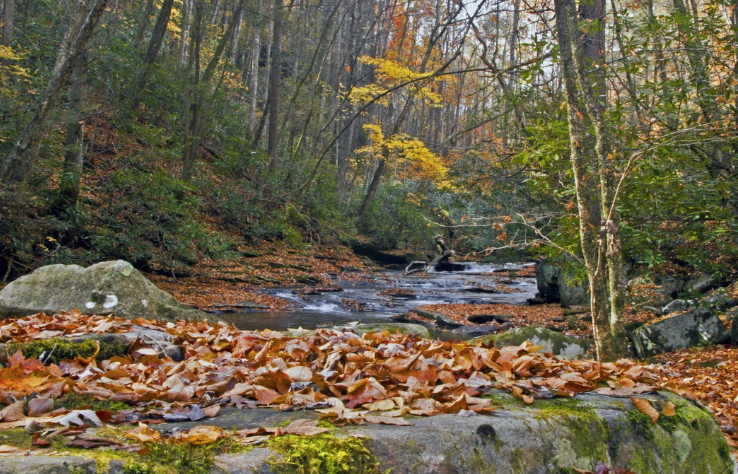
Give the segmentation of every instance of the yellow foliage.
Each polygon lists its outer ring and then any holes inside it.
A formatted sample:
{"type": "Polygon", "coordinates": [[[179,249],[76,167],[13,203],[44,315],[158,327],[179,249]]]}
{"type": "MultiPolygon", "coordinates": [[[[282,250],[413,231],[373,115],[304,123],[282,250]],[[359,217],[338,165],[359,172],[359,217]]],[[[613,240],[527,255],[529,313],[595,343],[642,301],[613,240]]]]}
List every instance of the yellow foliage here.
{"type": "MultiPolygon", "coordinates": [[[[406,87],[410,90],[416,99],[428,101],[432,105],[439,105],[442,99],[441,95],[433,91],[432,85],[436,80],[431,78],[432,73],[416,73],[406,66],[389,59],[361,56],[359,62],[374,66],[378,83],[354,88],[349,95],[349,99],[353,105],[365,104],[380,95],[389,91],[394,88],[407,83],[406,87]]],[[[387,105],[388,94],[377,102],[383,105],[387,105]]]]}
{"type": "Polygon", "coordinates": [[[409,177],[417,179],[430,181],[441,187],[446,187],[451,184],[447,177],[448,169],[438,156],[429,150],[422,141],[404,134],[399,134],[386,138],[379,124],[366,124],[363,128],[368,131],[371,140],[371,144],[354,151],[358,154],[367,154],[373,157],[381,157],[398,168],[400,177],[409,177]]]}

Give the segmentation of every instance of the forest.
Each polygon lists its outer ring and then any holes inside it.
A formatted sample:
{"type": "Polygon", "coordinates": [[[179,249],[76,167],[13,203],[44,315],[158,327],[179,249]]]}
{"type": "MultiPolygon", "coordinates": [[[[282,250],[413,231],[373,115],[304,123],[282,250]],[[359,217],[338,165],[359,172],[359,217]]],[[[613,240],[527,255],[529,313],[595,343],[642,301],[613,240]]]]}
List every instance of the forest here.
{"type": "MultiPolygon", "coordinates": [[[[46,381],[33,387],[0,384],[0,406],[14,407],[21,396],[57,398],[68,389],[99,404],[113,395],[137,408],[139,427],[126,441],[100,433],[97,447],[138,441],[158,456],[184,456],[150,429],[140,407],[156,402],[164,417],[212,407],[213,392],[221,406],[319,406],[332,424],[401,424],[402,416],[492,411],[478,396],[492,386],[524,404],[586,392],[633,397],[632,411],[662,431],[644,435],[667,464],[676,455],[684,465],[671,471],[609,451],[594,451],[558,466],[571,472],[621,473],[678,472],[722,449],[738,458],[738,386],[734,387],[738,334],[738,126],[738,1],[720,0],[0,0],[0,319],[0,371],[44,372],[46,381]],[[728,445],[715,447],[686,434],[690,457],[665,452],[684,441],[657,443],[661,432],[674,437],[685,398],[711,410],[728,445]],[[27,341],[95,334],[129,335],[145,327],[167,339],[138,335],[126,353],[71,350],[68,364],[57,341],[39,352],[27,341]],[[179,387],[161,365],[201,358],[228,369],[232,381],[218,386],[209,366],[189,367],[179,387]],[[233,372],[236,357],[283,369],[279,377],[243,386],[255,375],[233,372]],[[137,380],[130,389],[79,378],[87,363],[119,372],[113,379],[137,380]],[[408,344],[407,353],[384,354],[384,340],[361,325],[393,321],[386,344],[408,344]],[[98,286],[76,299],[72,264],[87,268],[98,286]],[[362,335],[364,347],[349,350],[323,330],[362,335]],[[116,270],[136,277],[135,304],[123,301],[132,284],[117,281],[116,270]],[[318,363],[290,345],[309,340],[318,363]],[[407,335],[403,325],[427,327],[419,340],[407,335]],[[551,340],[540,346],[530,329],[541,327],[551,340]],[[145,382],[135,363],[162,374],[145,382]],[[23,303],[16,287],[38,285],[23,303]],[[573,363],[562,346],[583,348],[573,363]],[[339,352],[343,373],[329,382],[339,352]],[[147,279],[174,296],[151,293],[147,279]],[[678,317],[693,325],[674,333],[678,317]],[[376,416],[350,411],[361,404],[376,416]],[[512,356],[505,344],[521,348],[512,356]]],[[[378,466],[404,469],[356,446],[339,446],[312,421],[293,420],[292,430],[239,434],[264,438],[276,453],[302,446],[279,441],[281,435],[318,437],[324,451],[346,449],[367,463],[345,470],[270,465],[274,472],[377,472],[378,466]]],[[[251,446],[213,428],[187,441],[220,456],[223,446],[251,446]]],[[[19,415],[0,410],[0,431],[18,429],[28,419],[50,415],[26,400],[19,415]]],[[[514,459],[483,460],[508,472],[556,472],[549,459],[546,471],[514,470],[514,459]]],[[[452,468],[417,472],[488,472],[481,466],[452,468]]],[[[208,472],[212,466],[193,463],[180,472],[208,472]]],[[[105,424],[120,410],[98,407],[105,424]]],[[[310,444],[294,456],[312,457],[310,444]]]]}

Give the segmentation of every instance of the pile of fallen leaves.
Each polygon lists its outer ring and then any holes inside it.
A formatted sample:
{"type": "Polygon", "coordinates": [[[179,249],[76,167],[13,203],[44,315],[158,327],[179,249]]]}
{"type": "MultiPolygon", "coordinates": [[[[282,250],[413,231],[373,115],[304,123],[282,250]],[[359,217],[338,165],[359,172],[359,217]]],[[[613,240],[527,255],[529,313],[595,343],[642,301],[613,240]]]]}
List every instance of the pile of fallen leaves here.
{"type": "MultiPolygon", "coordinates": [[[[47,365],[33,358],[26,360],[19,351],[9,357],[7,367],[0,369],[0,401],[12,406],[13,400],[32,395],[35,400],[53,400],[69,393],[129,403],[133,408],[126,421],[165,420],[174,416],[190,420],[193,410],[209,409],[212,416],[220,406],[252,407],[267,406],[284,410],[317,409],[337,424],[387,421],[405,414],[420,415],[493,410],[489,400],[477,396],[492,388],[504,389],[530,404],[537,398],[566,397],[593,390],[623,397],[650,391],[658,380],[652,371],[630,360],[601,364],[590,360],[576,361],[562,360],[526,342],[520,346],[502,348],[422,339],[410,334],[369,333],[361,337],[352,332],[320,329],[308,338],[293,338],[274,331],[244,332],[223,323],[189,322],[165,323],[139,319],[130,321],[109,317],[74,314],[40,315],[6,321],[0,328],[0,342],[21,341],[56,336],[75,337],[88,333],[112,333],[126,331],[132,324],[169,333],[184,350],[185,359],[179,363],[163,356],[159,348],[148,346],[145,340],[136,340],[126,356],[100,361],[80,358],[47,365]],[[375,417],[368,412],[383,412],[375,417]]],[[[0,428],[24,425],[17,412],[12,421],[5,416],[0,428]]],[[[43,409],[28,415],[46,415],[43,409]]]]}
{"type": "Polygon", "coordinates": [[[655,365],[662,380],[671,381],[682,386],[691,393],[691,398],[697,399],[714,413],[718,420],[729,444],[734,449],[738,447],[738,348],[727,346],[718,345],[702,348],[685,349],[676,352],[658,355],[656,359],[661,365],[655,365]]]}

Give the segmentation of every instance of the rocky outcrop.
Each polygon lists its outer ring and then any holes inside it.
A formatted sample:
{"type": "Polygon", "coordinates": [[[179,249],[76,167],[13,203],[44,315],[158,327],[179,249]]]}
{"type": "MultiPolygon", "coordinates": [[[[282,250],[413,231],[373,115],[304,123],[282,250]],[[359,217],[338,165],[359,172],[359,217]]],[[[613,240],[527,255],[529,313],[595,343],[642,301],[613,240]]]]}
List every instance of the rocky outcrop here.
{"type": "Polygon", "coordinates": [[[541,297],[549,302],[558,302],[564,307],[588,304],[590,299],[586,283],[578,283],[570,273],[562,269],[560,264],[542,261],[536,263],[535,269],[538,291],[541,297]]]}
{"type": "Polygon", "coordinates": [[[490,341],[494,342],[494,347],[517,346],[526,341],[530,341],[536,346],[545,346],[541,351],[551,353],[559,357],[571,359],[591,358],[593,356],[589,352],[591,345],[590,341],[583,341],[537,326],[529,326],[498,334],[481,338],[482,341],[486,343],[490,341]]]}
{"type": "Polygon", "coordinates": [[[710,309],[698,308],[690,311],[678,314],[652,323],[646,324],[633,331],[631,335],[635,352],[638,357],[643,358],[649,357],[660,353],[673,351],[689,347],[719,343],[727,341],[729,332],[725,325],[710,309]]]}
{"type": "MultiPolygon", "coordinates": [[[[712,415],[683,398],[667,392],[648,394],[649,401],[659,410],[669,401],[676,406],[676,417],[661,417],[656,424],[635,408],[630,399],[591,394],[581,394],[574,398],[541,399],[528,406],[505,392],[494,391],[487,395],[501,406],[489,415],[462,416],[455,414],[408,418],[409,426],[394,426],[367,424],[337,428],[316,438],[303,438],[293,445],[283,443],[280,447],[264,444],[245,452],[218,455],[211,474],[276,474],[286,472],[329,472],[325,467],[342,455],[345,472],[370,472],[414,474],[552,474],[595,471],[598,463],[642,474],[737,473],[728,445],[712,415]],[[344,451],[321,453],[329,462],[304,455],[306,444],[331,439],[335,447],[348,438],[359,441],[378,465],[376,470],[367,468],[364,458],[353,458],[344,451]]],[[[311,410],[294,412],[265,409],[222,409],[218,416],[205,422],[209,425],[216,425],[229,432],[245,429],[282,426],[296,419],[317,418],[317,414],[311,410]]],[[[95,472],[83,457],[59,456],[53,457],[29,456],[13,458],[0,458],[0,474],[95,472]]],[[[124,465],[112,451],[97,451],[88,455],[111,459],[107,465],[110,474],[122,474],[124,465]]],[[[157,430],[190,429],[198,425],[197,421],[151,426],[157,430]]]]}
{"type": "Polygon", "coordinates": [[[139,272],[128,262],[119,260],[99,263],[86,268],[75,265],[51,265],[40,268],[28,275],[22,277],[8,285],[0,293],[0,318],[15,316],[23,316],[43,312],[51,314],[66,311],[78,310],[83,314],[113,315],[128,319],[140,317],[168,321],[180,319],[217,321],[216,317],[179,303],[172,295],[159,289],[139,272]]]}
{"type": "Polygon", "coordinates": [[[729,282],[723,277],[717,274],[703,274],[688,281],[684,286],[685,291],[704,293],[712,289],[729,286],[729,282]]]}

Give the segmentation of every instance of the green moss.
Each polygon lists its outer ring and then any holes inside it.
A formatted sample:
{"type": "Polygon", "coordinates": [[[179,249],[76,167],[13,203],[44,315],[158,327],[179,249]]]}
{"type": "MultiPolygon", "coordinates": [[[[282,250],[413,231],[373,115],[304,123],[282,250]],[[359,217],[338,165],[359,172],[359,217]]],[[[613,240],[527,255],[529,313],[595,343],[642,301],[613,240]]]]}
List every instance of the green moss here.
{"type": "Polygon", "coordinates": [[[564,351],[564,349],[572,344],[578,344],[586,347],[591,343],[588,341],[583,341],[575,340],[562,334],[543,328],[535,326],[528,326],[516,330],[469,340],[472,344],[480,341],[484,344],[488,344],[491,340],[495,347],[517,346],[526,341],[547,341],[551,343],[553,354],[558,354],[564,351]]]}
{"type": "Polygon", "coordinates": [[[652,441],[654,439],[653,428],[653,421],[649,416],[636,409],[630,410],[626,413],[626,417],[631,427],[632,431],[646,440],[652,441]]]}
{"type": "Polygon", "coordinates": [[[26,432],[24,428],[14,428],[0,431],[0,444],[2,444],[19,447],[30,447],[31,443],[31,435],[26,432]]]}
{"type": "Polygon", "coordinates": [[[15,342],[7,344],[7,354],[14,354],[19,348],[26,359],[34,357],[47,363],[57,364],[62,360],[72,360],[79,356],[86,359],[92,356],[97,350],[97,344],[100,343],[100,349],[96,356],[96,360],[106,360],[116,356],[124,356],[129,346],[118,338],[111,336],[104,336],[98,339],[89,338],[80,340],[72,340],[65,338],[58,338],[42,339],[19,343],[15,342]]]}
{"type": "Polygon", "coordinates": [[[270,443],[270,448],[279,454],[268,461],[273,471],[282,474],[378,474],[378,461],[364,445],[362,440],[355,438],[339,438],[329,434],[322,434],[317,436],[305,437],[290,435],[277,438],[270,443]]]}
{"type": "Polygon", "coordinates": [[[73,393],[65,395],[61,398],[55,400],[54,408],[79,409],[106,410],[118,411],[128,409],[131,407],[123,402],[108,400],[99,400],[94,397],[87,395],[81,395],[73,393]]]}
{"type": "Polygon", "coordinates": [[[64,338],[53,338],[49,339],[42,339],[20,343],[9,343],[7,349],[9,354],[15,354],[19,348],[25,358],[36,358],[45,362],[58,364],[59,360],[69,359],[73,359],[79,356],[85,358],[91,357],[97,351],[97,345],[95,341],[91,339],[87,339],[81,342],[74,342],[64,338]]]}

